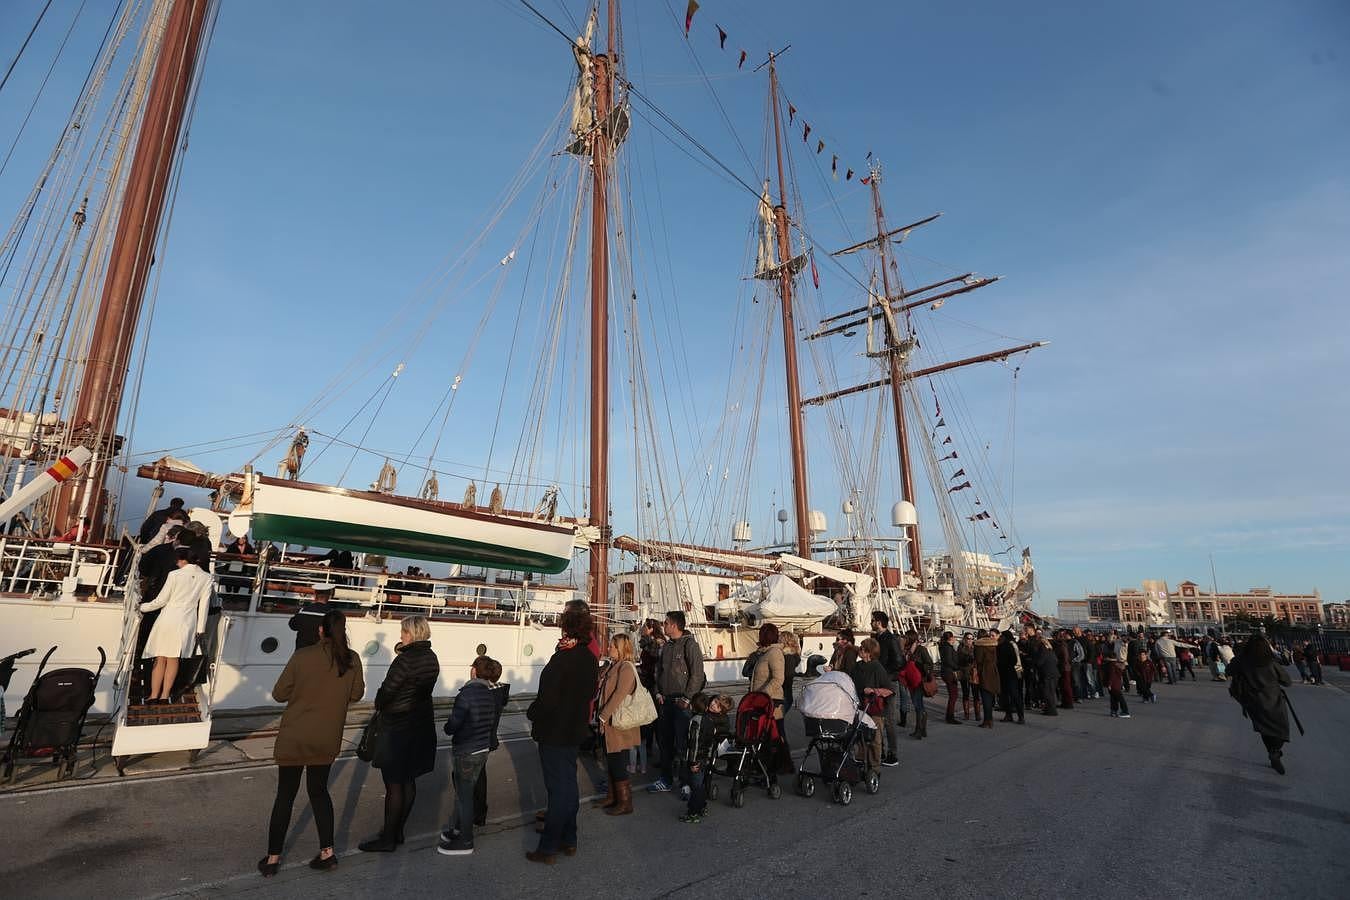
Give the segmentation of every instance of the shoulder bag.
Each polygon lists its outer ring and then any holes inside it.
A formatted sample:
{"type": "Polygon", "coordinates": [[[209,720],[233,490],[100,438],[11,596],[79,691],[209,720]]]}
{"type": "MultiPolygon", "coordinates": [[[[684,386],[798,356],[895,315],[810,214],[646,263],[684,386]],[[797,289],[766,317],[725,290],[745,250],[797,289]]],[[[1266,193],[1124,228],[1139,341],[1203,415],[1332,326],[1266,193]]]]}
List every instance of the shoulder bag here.
{"type": "Polygon", "coordinates": [[[356,754],[359,759],[368,763],[373,763],[376,753],[381,733],[381,716],[379,711],[374,711],[363,730],[360,740],[356,749],[356,754]]]}
{"type": "Polygon", "coordinates": [[[650,693],[641,687],[634,668],[635,688],[621,703],[611,717],[609,725],[620,730],[628,730],[649,724],[657,719],[657,713],[650,693]]]}

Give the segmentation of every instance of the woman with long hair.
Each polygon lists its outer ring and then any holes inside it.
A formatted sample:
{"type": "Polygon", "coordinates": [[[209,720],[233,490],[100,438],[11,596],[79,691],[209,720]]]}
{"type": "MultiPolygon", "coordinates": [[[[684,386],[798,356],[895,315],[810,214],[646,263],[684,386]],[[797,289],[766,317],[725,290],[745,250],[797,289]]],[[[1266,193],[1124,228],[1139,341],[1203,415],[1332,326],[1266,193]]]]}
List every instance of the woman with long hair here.
{"type": "Polygon", "coordinates": [[[404,830],[416,798],[416,778],[432,771],[435,763],[436,739],[432,693],[440,677],[440,664],[431,647],[431,632],[427,620],[421,616],[408,616],[400,622],[400,642],[395,648],[395,657],[375,697],[375,708],[380,717],[380,730],[372,765],[379,768],[385,786],[384,821],[379,835],[358,845],[361,852],[391,852],[404,842],[404,830]]]}
{"type": "Polygon", "coordinates": [[[640,743],[640,729],[636,727],[621,729],[612,725],[612,718],[627,698],[634,695],[641,688],[635,663],[633,642],[629,634],[619,633],[611,637],[608,654],[610,661],[601,679],[597,695],[597,714],[606,756],[608,791],[605,800],[594,805],[605,809],[608,815],[624,815],[633,813],[631,782],[626,763],[629,751],[640,743]]]}
{"type": "Polygon", "coordinates": [[[296,794],[303,773],[321,849],[308,865],[318,871],[334,869],[339,862],[334,852],[334,812],[327,786],[331,765],[340,750],[348,705],[361,699],[365,689],[359,656],[349,648],[344,614],[332,609],[321,618],[318,643],[295,651],[271,692],[276,701],[286,704],[273,751],[278,767],[278,787],[269,825],[267,854],[256,866],[264,878],[277,874],[296,794]]]}

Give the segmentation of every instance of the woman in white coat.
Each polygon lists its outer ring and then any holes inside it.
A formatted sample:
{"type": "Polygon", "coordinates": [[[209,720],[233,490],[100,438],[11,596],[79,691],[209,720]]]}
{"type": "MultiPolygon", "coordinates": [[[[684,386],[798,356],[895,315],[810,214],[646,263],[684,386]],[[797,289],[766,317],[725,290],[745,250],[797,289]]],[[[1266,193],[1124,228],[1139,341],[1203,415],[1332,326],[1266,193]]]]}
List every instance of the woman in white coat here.
{"type": "Polygon", "coordinates": [[[189,561],[191,554],[190,548],[180,547],[177,551],[177,569],[170,573],[156,599],[140,605],[141,613],[161,610],[144,648],[143,659],[155,658],[148,703],[168,703],[178,671],[180,660],[192,656],[199,623],[205,623],[211,591],[211,577],[197,565],[189,561]]]}

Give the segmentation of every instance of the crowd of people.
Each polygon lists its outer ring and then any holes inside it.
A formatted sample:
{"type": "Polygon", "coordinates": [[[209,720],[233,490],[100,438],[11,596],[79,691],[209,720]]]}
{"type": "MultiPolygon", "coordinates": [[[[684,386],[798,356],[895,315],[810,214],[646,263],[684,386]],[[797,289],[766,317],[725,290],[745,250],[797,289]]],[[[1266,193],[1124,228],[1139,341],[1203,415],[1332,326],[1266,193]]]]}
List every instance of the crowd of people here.
{"type": "MultiPolygon", "coordinates": [[[[802,658],[798,637],[766,622],[742,674],[778,722],[793,705],[793,677],[832,671],[847,674],[876,730],[862,751],[868,772],[899,764],[899,735],[912,718],[911,739],[926,739],[930,703],[942,708],[941,689],[946,691],[943,723],[993,728],[997,711],[1006,723],[1025,724],[1028,711],[1050,716],[1106,698],[1111,717],[1130,718],[1128,693],[1144,703],[1157,703],[1156,684],[1196,680],[1195,662],[1204,661],[1216,680],[1225,680],[1267,748],[1271,767],[1283,775],[1282,748],[1289,738],[1288,673],[1296,656],[1257,633],[1235,650],[1224,637],[1208,634],[1191,643],[1171,635],[1068,629],[942,633],[935,656],[915,631],[896,635],[885,613],[877,612],[861,642],[848,628],[837,633],[831,656],[802,658]]],[[[587,604],[575,600],[559,617],[560,636],[526,712],[548,800],[536,815],[537,847],[524,855],[531,862],[548,865],[578,850],[578,760],[591,748],[604,762],[606,789],[593,805],[612,817],[634,813],[632,782],[655,760],[649,794],[678,792],[685,805],[679,821],[696,824],[707,815],[708,777],[720,744],[732,736],[733,697],[707,689],[702,651],[678,610],[642,624],[636,643],[629,634],[614,634],[602,648],[587,604]]],[[[340,749],[348,706],[365,693],[360,658],[348,647],[343,613],[332,608],[297,624],[297,649],[272,691],[286,705],[276,743],[278,782],[266,854],[256,866],[265,877],[277,873],[298,787],[305,780],[321,848],[309,865],[321,871],[336,866],[328,775],[340,749]]],[[[441,673],[424,617],[404,618],[395,660],[375,696],[375,715],[362,743],[386,788],[382,828],[359,848],[366,852],[394,852],[405,840],[404,830],[417,796],[416,781],[433,770],[437,751],[432,695],[441,673]]],[[[474,853],[474,829],[486,824],[487,769],[509,688],[501,683],[502,666],[488,656],[475,658],[442,731],[451,737],[453,811],[440,836],[437,851],[450,857],[474,853]]],[[[785,730],[774,728],[764,768],[771,783],[794,770],[785,730]]],[[[1303,646],[1298,657],[1311,680],[1316,648],[1303,646]]]]}

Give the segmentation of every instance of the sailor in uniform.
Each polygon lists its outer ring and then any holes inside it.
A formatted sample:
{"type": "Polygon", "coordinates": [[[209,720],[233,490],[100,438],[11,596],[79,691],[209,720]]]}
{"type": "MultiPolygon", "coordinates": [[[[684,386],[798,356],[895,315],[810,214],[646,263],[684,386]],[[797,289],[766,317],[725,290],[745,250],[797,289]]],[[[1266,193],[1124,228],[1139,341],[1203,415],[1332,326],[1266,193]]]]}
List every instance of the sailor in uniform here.
{"type": "Polygon", "coordinates": [[[334,583],[320,583],[313,586],[314,597],[312,601],[303,603],[297,612],[289,621],[289,628],[296,632],[296,650],[319,643],[319,629],[324,615],[332,609],[331,603],[335,587],[334,583]]]}

